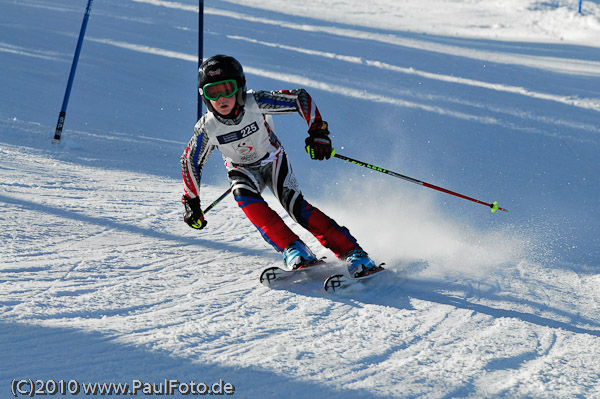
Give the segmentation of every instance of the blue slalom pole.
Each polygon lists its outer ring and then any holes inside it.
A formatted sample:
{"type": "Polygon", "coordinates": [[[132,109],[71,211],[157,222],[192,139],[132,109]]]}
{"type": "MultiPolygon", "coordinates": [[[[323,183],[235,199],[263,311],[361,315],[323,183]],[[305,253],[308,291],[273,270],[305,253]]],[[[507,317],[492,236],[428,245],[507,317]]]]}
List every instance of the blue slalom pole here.
{"type": "Polygon", "coordinates": [[[56,144],[60,142],[62,132],[66,115],[66,111],[72,87],[76,69],[88,21],[93,0],[88,0],[86,9],[80,32],[74,56],[71,67],[67,85],[65,93],[54,136],[53,143],[56,144]]]}
{"type": "Polygon", "coordinates": [[[579,0],[578,12],[581,14],[582,12],[582,0],[579,0]]]}
{"type": "MultiPolygon", "coordinates": [[[[198,37],[198,70],[203,60],[203,34],[204,4],[204,0],[199,0],[199,6],[198,37]]],[[[199,90],[196,90],[197,94],[197,120],[201,119],[202,113],[202,104],[203,102],[199,90]]]]}

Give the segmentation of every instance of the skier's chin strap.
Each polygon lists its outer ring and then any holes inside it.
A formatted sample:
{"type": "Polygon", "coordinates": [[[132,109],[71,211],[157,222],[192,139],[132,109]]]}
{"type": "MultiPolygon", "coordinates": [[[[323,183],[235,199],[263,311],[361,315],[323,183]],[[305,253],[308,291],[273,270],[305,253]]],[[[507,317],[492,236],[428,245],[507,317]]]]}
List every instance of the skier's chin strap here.
{"type": "Polygon", "coordinates": [[[236,102],[235,106],[234,107],[230,113],[226,115],[221,114],[216,111],[213,112],[222,119],[226,119],[229,120],[234,121],[243,114],[244,108],[245,107],[241,106],[236,102]]]}

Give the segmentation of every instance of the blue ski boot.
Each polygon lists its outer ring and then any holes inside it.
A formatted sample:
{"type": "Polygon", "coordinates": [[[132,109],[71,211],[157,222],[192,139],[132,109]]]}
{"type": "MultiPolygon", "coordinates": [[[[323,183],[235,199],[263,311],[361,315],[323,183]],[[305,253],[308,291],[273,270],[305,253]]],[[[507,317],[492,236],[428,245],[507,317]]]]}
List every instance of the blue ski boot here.
{"type": "Polygon", "coordinates": [[[297,240],[288,245],[284,251],[283,250],[283,255],[285,267],[284,268],[288,270],[295,270],[307,264],[317,261],[317,259],[313,252],[301,241],[297,240]]]}
{"type": "Polygon", "coordinates": [[[348,253],[344,258],[344,261],[348,263],[348,272],[352,278],[362,277],[366,275],[370,272],[378,268],[374,261],[370,258],[366,252],[360,248],[356,248],[348,253]]]}

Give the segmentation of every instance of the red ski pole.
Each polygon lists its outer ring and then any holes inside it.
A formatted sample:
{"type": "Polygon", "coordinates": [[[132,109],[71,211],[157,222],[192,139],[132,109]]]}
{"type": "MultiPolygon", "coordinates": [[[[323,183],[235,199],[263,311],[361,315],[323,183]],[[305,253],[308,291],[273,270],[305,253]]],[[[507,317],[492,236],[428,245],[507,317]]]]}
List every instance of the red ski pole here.
{"type": "Polygon", "coordinates": [[[395,177],[432,189],[464,199],[490,207],[493,214],[498,210],[508,212],[508,210],[498,206],[497,201],[491,203],[487,203],[441,187],[410,177],[376,166],[338,154],[333,149],[332,156],[357,165],[389,175],[395,177]]]}

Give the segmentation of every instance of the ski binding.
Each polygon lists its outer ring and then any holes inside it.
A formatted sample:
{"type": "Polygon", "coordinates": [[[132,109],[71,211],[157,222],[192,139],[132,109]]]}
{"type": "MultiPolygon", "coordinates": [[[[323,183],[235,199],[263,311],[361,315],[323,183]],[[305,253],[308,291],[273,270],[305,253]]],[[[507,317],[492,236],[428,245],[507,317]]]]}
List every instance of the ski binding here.
{"type": "Polygon", "coordinates": [[[324,284],[324,288],[326,292],[331,293],[342,290],[357,283],[362,282],[371,278],[375,276],[386,269],[382,266],[386,263],[382,263],[376,268],[365,275],[360,277],[351,277],[347,275],[341,274],[336,274],[329,277],[325,280],[324,284]]]}
{"type": "Polygon", "coordinates": [[[269,267],[263,270],[260,276],[260,281],[264,286],[269,286],[276,282],[284,280],[293,276],[298,272],[304,271],[314,266],[320,265],[325,263],[325,256],[312,262],[302,265],[297,268],[293,270],[286,270],[280,267],[275,266],[269,267]]]}

